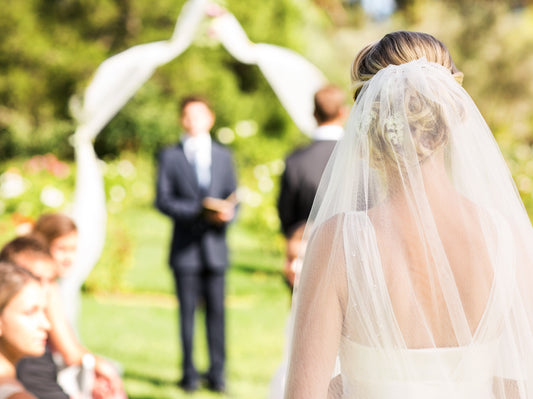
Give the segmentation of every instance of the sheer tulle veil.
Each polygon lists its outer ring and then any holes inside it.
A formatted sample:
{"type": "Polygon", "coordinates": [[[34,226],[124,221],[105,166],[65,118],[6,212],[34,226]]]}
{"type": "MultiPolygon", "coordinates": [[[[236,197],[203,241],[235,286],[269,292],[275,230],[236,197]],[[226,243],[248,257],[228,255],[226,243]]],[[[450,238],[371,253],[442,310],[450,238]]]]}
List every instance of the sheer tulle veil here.
{"type": "Polygon", "coordinates": [[[291,322],[292,334],[285,398],[528,398],[533,397],[533,313],[533,230],[509,171],[489,128],[470,97],[446,67],[423,58],[397,65],[389,65],[378,72],[362,86],[345,127],[345,135],[338,143],[324,173],[305,234],[305,254],[294,297],[291,322]]]}

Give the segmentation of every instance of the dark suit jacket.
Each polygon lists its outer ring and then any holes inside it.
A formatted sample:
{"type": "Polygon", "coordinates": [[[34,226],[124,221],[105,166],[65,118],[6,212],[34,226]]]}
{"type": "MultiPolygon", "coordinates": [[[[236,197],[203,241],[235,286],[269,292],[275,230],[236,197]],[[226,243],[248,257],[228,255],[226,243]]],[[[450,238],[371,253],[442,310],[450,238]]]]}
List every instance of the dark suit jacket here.
{"type": "Polygon", "coordinates": [[[283,233],[287,236],[291,235],[293,231],[308,219],[322,174],[337,142],[333,140],[320,140],[314,142],[307,146],[297,150],[288,157],[285,162],[285,170],[281,179],[280,192],[277,205],[283,233]]]}
{"type": "Polygon", "coordinates": [[[199,187],[195,172],[186,157],[181,143],[165,149],[160,154],[156,193],[156,207],[162,212],[172,218],[174,223],[169,262],[172,268],[178,273],[196,273],[206,269],[213,271],[224,271],[228,264],[228,251],[226,241],[226,225],[215,225],[208,222],[203,215],[202,200],[207,196],[224,199],[236,190],[236,179],[230,152],[219,144],[212,141],[211,183],[206,191],[199,187]]]}

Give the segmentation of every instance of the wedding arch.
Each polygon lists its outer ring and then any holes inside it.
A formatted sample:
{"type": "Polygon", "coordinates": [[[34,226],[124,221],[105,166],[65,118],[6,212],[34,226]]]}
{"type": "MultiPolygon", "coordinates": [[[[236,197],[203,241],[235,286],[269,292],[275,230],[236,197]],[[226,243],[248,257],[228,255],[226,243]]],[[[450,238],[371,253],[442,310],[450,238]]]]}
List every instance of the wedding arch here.
{"type": "Polygon", "coordinates": [[[229,12],[206,0],[188,0],[184,5],[177,20],[173,34],[169,40],[137,45],[107,59],[97,69],[81,100],[73,98],[71,102],[72,112],[77,122],[77,127],[73,137],[73,143],[77,167],[73,214],[79,233],[79,244],[77,261],[73,268],[62,280],[61,288],[68,304],[67,316],[75,324],[79,302],[79,293],[81,286],[100,257],[104,246],[107,214],[103,178],[92,142],[104,127],[153,74],[156,68],[176,58],[191,45],[200,22],[206,18],[211,18],[210,30],[233,57],[243,63],[257,65],[297,127],[306,134],[310,135],[316,125],[313,116],[313,95],[327,81],[321,71],[302,56],[289,49],[269,44],[251,42],[235,17],[229,12]]]}

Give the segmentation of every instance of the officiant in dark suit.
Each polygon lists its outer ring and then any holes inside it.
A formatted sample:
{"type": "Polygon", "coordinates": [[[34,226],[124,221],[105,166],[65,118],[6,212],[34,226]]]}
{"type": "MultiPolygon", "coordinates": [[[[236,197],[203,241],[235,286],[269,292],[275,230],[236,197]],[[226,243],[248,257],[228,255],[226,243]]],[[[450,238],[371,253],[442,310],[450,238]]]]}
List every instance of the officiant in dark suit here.
{"type": "Polygon", "coordinates": [[[180,121],[184,131],[180,142],[160,152],[156,194],[156,207],[172,219],[174,227],[170,250],[169,262],[174,275],[179,306],[180,334],[183,358],[182,367],[183,374],[179,384],[185,391],[195,391],[199,386],[200,374],[193,364],[193,338],[195,309],[201,298],[205,305],[207,338],[210,366],[205,376],[209,389],[221,392],[225,390],[225,373],[224,369],[226,353],[225,344],[225,273],[228,266],[228,249],[226,239],[227,224],[235,217],[235,202],[236,178],[230,152],[221,145],[212,140],[209,132],[215,122],[215,116],[207,101],[200,97],[186,97],[180,104],[180,121]]]}
{"type": "Polygon", "coordinates": [[[335,85],[326,85],[317,91],[314,96],[314,117],[318,124],[312,135],[314,140],[308,145],[298,149],[288,156],[285,162],[285,170],[281,177],[280,190],[277,205],[282,231],[286,239],[286,257],[284,271],[285,277],[291,288],[294,282],[295,271],[299,248],[304,228],[312,206],[321,177],[331,154],[337,142],[343,136],[343,126],[348,114],[348,108],[346,104],[346,93],[335,85]]]}

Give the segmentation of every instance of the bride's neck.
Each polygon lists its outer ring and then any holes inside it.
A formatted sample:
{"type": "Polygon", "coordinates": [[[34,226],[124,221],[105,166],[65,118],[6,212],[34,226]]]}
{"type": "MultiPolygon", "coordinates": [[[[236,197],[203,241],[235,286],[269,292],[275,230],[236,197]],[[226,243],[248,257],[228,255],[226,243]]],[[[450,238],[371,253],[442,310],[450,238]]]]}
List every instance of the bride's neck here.
{"type": "Polygon", "coordinates": [[[396,183],[389,185],[389,198],[392,200],[406,200],[406,197],[422,190],[424,194],[430,201],[433,199],[440,199],[456,195],[457,192],[451,181],[445,166],[443,151],[438,151],[431,156],[425,159],[411,170],[406,172],[403,177],[397,176],[390,180],[396,183]],[[413,184],[420,185],[419,187],[414,187],[413,184]]]}
{"type": "Polygon", "coordinates": [[[444,159],[442,152],[439,152],[422,163],[420,169],[425,189],[428,196],[437,195],[441,196],[447,193],[451,193],[456,194],[456,190],[452,184],[450,177],[446,169],[444,159]]]}

